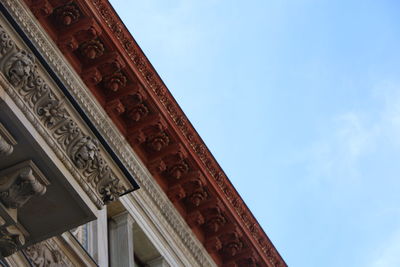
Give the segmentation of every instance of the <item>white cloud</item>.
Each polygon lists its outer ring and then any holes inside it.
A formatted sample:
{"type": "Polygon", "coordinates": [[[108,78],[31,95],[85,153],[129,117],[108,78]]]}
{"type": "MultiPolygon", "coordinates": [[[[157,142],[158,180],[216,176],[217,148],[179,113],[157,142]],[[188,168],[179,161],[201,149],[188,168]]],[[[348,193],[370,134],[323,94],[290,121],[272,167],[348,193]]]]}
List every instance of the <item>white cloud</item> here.
{"type": "Polygon", "coordinates": [[[333,130],[325,135],[319,140],[312,144],[309,170],[313,173],[312,177],[318,178],[323,177],[326,179],[345,180],[348,181],[357,178],[359,174],[359,162],[364,155],[374,150],[380,131],[380,127],[375,124],[371,124],[360,114],[356,112],[347,112],[332,119],[332,123],[331,127],[333,130]]]}
{"type": "Polygon", "coordinates": [[[385,90],[378,90],[379,86],[375,91],[375,95],[381,98],[384,103],[384,108],[382,114],[382,124],[384,128],[385,132],[382,133],[386,136],[385,137],[389,138],[391,142],[400,147],[400,86],[399,84],[387,81],[379,85],[385,90]]]}
{"type": "Polygon", "coordinates": [[[374,153],[383,146],[400,147],[400,85],[393,83],[385,82],[380,84],[373,90],[373,94],[375,101],[371,107],[367,109],[354,110],[342,113],[332,118],[329,124],[329,130],[325,129],[321,137],[312,144],[309,154],[308,170],[312,173],[311,177],[317,182],[329,180],[350,182],[357,180],[359,176],[363,162],[363,158],[374,153]]]}
{"type": "Polygon", "coordinates": [[[371,261],[371,263],[369,267],[396,267],[400,266],[400,229],[392,235],[386,243],[385,241],[385,246],[379,251],[375,254],[375,258],[371,261]]]}

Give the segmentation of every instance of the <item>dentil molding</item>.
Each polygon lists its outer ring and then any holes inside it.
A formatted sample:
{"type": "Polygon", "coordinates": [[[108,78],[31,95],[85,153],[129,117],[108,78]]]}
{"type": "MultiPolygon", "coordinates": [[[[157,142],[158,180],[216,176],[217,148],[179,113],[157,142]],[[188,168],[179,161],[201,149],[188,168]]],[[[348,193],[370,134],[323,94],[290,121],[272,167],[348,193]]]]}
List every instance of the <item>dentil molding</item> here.
{"type": "MultiPolygon", "coordinates": [[[[140,190],[134,193],[134,198],[138,199],[145,207],[151,208],[152,215],[161,223],[160,227],[167,227],[170,231],[162,232],[169,237],[176,244],[180,244],[182,251],[188,251],[183,255],[192,261],[194,266],[215,266],[214,262],[208,253],[200,242],[196,237],[160,187],[154,180],[149,172],[140,161],[128,143],[120,133],[105,112],[88,91],[86,87],[74,70],[66,61],[62,54],[57,47],[38,24],[36,20],[25,5],[19,0],[3,0],[1,1],[31,40],[79,104],[114,151],[131,173],[133,173],[141,188],[140,190]]],[[[62,162],[66,162],[65,157],[62,162]]]]}

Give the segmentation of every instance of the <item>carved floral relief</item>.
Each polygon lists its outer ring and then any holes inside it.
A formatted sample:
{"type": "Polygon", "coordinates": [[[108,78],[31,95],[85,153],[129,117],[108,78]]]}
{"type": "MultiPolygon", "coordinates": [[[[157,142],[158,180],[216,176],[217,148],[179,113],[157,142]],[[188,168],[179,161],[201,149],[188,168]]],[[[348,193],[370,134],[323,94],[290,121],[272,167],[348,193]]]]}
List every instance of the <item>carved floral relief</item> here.
{"type": "Polygon", "coordinates": [[[0,25],[0,65],[1,71],[7,79],[14,87],[15,91],[22,97],[25,102],[33,111],[43,124],[51,133],[60,146],[66,153],[75,166],[86,178],[86,182],[90,184],[100,196],[104,203],[115,200],[125,190],[121,185],[118,179],[108,166],[100,152],[98,140],[84,133],[79,127],[67,110],[64,103],[53,93],[50,87],[41,76],[37,70],[34,56],[29,52],[19,48],[15,44],[0,25]]]}

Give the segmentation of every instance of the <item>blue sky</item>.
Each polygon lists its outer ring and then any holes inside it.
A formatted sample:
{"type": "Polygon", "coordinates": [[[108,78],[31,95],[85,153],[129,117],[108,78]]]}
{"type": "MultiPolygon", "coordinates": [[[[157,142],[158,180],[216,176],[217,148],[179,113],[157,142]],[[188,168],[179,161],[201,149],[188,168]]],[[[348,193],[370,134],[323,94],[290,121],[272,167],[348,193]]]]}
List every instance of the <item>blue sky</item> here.
{"type": "Polygon", "coordinates": [[[400,3],[394,0],[365,1],[345,0],[266,0],[262,1],[210,0],[162,0],[130,1],[113,0],[113,5],[218,161],[286,261],[289,266],[314,267],[365,267],[400,267],[400,74],[400,23],[399,19],[400,3]]]}

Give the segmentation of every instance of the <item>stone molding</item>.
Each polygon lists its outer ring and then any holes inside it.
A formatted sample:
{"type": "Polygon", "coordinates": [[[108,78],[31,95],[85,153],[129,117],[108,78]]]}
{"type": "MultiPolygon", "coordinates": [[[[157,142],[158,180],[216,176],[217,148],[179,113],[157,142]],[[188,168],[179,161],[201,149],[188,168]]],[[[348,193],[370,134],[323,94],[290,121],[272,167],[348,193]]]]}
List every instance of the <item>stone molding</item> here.
{"type": "Polygon", "coordinates": [[[107,0],[73,0],[66,2],[47,0],[37,1],[25,0],[30,9],[73,67],[107,112],[113,121],[158,182],[189,225],[207,248],[208,241],[218,240],[221,245],[209,250],[216,262],[227,264],[239,264],[243,261],[250,262],[254,265],[269,266],[286,266],[284,261],[245,204],[172,96],[163,82],[107,0]],[[214,231],[208,226],[211,219],[208,207],[218,205],[225,222],[223,227],[214,227],[214,231]],[[232,245],[230,241],[222,237],[227,234],[240,236],[235,246],[241,251],[231,250],[232,245]],[[184,183],[193,178],[202,187],[200,191],[192,191],[193,187],[184,183]],[[65,9],[75,11],[71,14],[63,13],[65,9]],[[247,248],[256,253],[245,253],[247,248]]]}
{"type": "Polygon", "coordinates": [[[4,86],[6,91],[48,143],[56,152],[65,165],[66,158],[73,164],[66,164],[70,171],[73,167],[72,173],[76,177],[78,172],[83,178],[78,178],[77,180],[96,205],[100,208],[103,204],[114,200],[127,190],[121,183],[100,152],[100,147],[97,139],[86,133],[79,125],[67,109],[65,102],[60,100],[38,71],[34,56],[29,52],[17,46],[3,27],[0,26],[0,70],[7,79],[10,84],[4,86]]]}
{"type": "Polygon", "coordinates": [[[154,259],[146,263],[148,267],[170,267],[167,262],[166,262],[164,258],[160,257],[155,259],[154,259]]]}
{"type": "Polygon", "coordinates": [[[235,221],[242,229],[240,232],[244,232],[243,237],[247,236],[265,262],[269,266],[286,266],[286,264],[253,215],[230,182],[226,175],[204,143],[159,76],[115,11],[109,2],[105,0],[90,0],[90,7],[96,10],[95,15],[101,17],[99,24],[112,33],[110,38],[119,49],[123,51],[121,54],[129,58],[128,63],[133,65],[133,71],[138,74],[139,78],[143,83],[146,89],[150,91],[155,104],[162,106],[160,113],[166,113],[168,118],[172,123],[177,135],[182,136],[182,144],[187,147],[189,151],[195,155],[195,160],[201,162],[200,170],[204,170],[212,186],[221,195],[220,199],[226,205],[228,213],[232,214],[235,221]]]}
{"type": "MultiPolygon", "coordinates": [[[[181,251],[185,251],[184,256],[196,266],[215,266],[215,263],[198,239],[196,237],[160,187],[154,180],[151,175],[138,158],[138,157],[99,104],[88,91],[86,86],[70,65],[66,61],[64,57],[52,40],[48,37],[45,31],[38,25],[36,20],[21,0],[2,0],[2,2],[35,45],[58,76],[104,137],[125,165],[136,177],[141,189],[134,194],[136,198],[140,200],[141,205],[153,212],[152,216],[160,223],[159,227],[170,230],[163,232],[163,235],[167,235],[181,251]]],[[[67,161],[63,155],[63,162],[67,161]]],[[[73,172],[75,177],[77,177],[77,173],[73,172]]]]}
{"type": "Polygon", "coordinates": [[[149,193],[139,189],[135,194],[131,194],[120,198],[121,202],[127,210],[133,217],[144,233],[146,233],[160,253],[168,262],[172,266],[200,266],[202,267],[217,266],[205,249],[199,242],[196,238],[189,227],[184,221],[182,217],[176,217],[177,212],[170,203],[163,203],[165,196],[158,197],[149,195],[149,193]]]}

